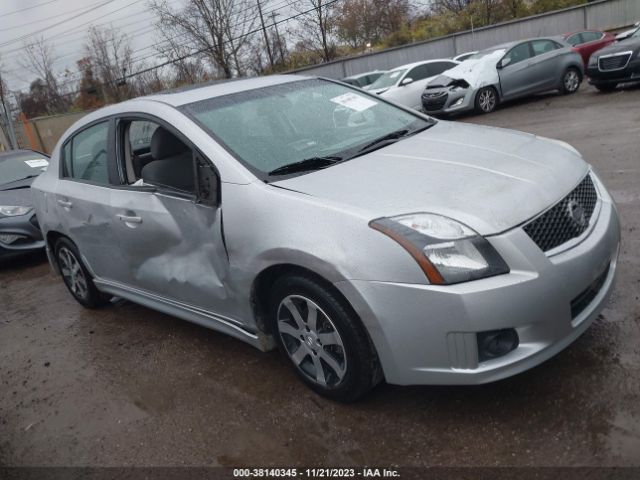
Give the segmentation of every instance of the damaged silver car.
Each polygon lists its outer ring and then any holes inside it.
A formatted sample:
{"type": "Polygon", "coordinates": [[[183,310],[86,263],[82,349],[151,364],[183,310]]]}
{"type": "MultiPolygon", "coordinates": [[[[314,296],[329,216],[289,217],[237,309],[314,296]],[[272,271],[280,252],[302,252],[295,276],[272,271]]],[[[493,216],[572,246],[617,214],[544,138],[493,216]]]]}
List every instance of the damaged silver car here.
{"type": "Polygon", "coordinates": [[[584,67],[580,54],[569,45],[558,39],[543,38],[503,44],[477,53],[458,66],[446,71],[440,76],[430,81],[422,94],[422,104],[424,111],[432,115],[461,113],[474,110],[479,113],[489,113],[495,110],[501,102],[551,90],[558,90],[565,94],[576,93],[584,76],[584,67]]]}
{"type": "Polygon", "coordinates": [[[114,295],[230,335],[265,351],[278,345],[299,377],[316,392],[345,402],[357,399],[383,379],[392,384],[478,384],[505,378],[537,365],[566,347],[588,328],[605,304],[613,287],[620,234],[615,205],[600,180],[576,150],[565,143],[513,131],[438,121],[340,82],[295,76],[270,76],[159,94],[110,106],[87,115],[66,132],[53,152],[50,168],[33,183],[34,196],[50,259],[74,298],[87,308],[106,305],[114,295]]]}

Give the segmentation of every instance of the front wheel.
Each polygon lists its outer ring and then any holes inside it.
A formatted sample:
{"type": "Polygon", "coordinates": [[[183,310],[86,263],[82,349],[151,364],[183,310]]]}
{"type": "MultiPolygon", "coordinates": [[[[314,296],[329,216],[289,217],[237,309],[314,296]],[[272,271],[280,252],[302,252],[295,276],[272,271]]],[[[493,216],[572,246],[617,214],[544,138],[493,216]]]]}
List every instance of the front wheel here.
{"type": "Polygon", "coordinates": [[[577,69],[572,67],[567,69],[563,76],[562,81],[562,85],[561,90],[563,94],[571,94],[575,93],[579,89],[581,82],[581,77],[580,73],[577,69]]]}
{"type": "Polygon", "coordinates": [[[74,243],[65,238],[60,238],[55,245],[55,255],[58,266],[66,286],[76,301],[88,308],[95,308],[106,304],[110,301],[111,297],[98,291],[94,284],[91,276],[82,261],[78,250],[74,243]]]}
{"type": "Polygon", "coordinates": [[[332,399],[345,402],[355,401],[376,385],[380,379],[377,357],[366,332],[360,321],[343,303],[335,294],[311,278],[301,275],[293,275],[278,280],[272,290],[270,315],[273,331],[280,347],[303,382],[316,392],[332,399]]]}
{"type": "Polygon", "coordinates": [[[475,101],[475,108],[477,112],[482,113],[489,113],[493,112],[496,108],[498,103],[498,95],[496,89],[493,87],[484,87],[478,91],[475,101]]]}

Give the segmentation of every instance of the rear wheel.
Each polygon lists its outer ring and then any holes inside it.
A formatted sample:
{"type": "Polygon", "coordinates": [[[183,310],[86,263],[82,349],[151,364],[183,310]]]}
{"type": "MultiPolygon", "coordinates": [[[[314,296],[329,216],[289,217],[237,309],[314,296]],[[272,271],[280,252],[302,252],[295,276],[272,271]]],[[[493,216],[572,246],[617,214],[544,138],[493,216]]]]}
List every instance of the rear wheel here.
{"type": "Polygon", "coordinates": [[[475,101],[475,108],[477,112],[482,113],[489,113],[493,112],[496,108],[498,103],[498,95],[496,89],[493,87],[484,87],[478,91],[475,101]]]}
{"type": "Polygon", "coordinates": [[[563,94],[571,94],[576,93],[579,88],[582,80],[580,72],[576,68],[570,67],[565,72],[562,79],[562,85],[561,90],[563,94]]]}
{"type": "Polygon", "coordinates": [[[91,276],[81,260],[81,256],[76,246],[69,240],[65,238],[60,238],[55,245],[55,254],[56,260],[65,284],[72,295],[80,304],[88,308],[95,308],[106,304],[110,301],[111,297],[98,291],[94,284],[91,276]]]}
{"type": "Polygon", "coordinates": [[[596,84],[595,86],[600,92],[604,92],[606,93],[611,92],[615,90],[617,86],[617,83],[614,83],[610,84],[596,84]]]}
{"type": "Polygon", "coordinates": [[[278,280],[272,290],[270,316],[274,333],[280,347],[303,382],[316,392],[332,399],[345,402],[355,401],[376,385],[381,378],[376,355],[367,333],[358,318],[346,308],[335,294],[311,278],[301,275],[292,275],[278,280]]]}

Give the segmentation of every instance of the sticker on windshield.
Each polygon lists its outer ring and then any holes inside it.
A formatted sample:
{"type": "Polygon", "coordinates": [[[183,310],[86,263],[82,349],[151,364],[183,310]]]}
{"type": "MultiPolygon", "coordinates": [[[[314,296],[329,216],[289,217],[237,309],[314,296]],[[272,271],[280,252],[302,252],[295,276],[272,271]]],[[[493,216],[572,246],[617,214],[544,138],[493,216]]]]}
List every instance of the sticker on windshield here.
{"type": "Polygon", "coordinates": [[[370,108],[378,104],[378,102],[364,97],[354,93],[345,93],[345,94],[332,98],[331,101],[355,111],[361,112],[370,108]]]}
{"type": "Polygon", "coordinates": [[[50,164],[49,163],[46,159],[36,159],[32,160],[26,160],[24,161],[29,167],[34,168],[39,168],[46,167],[50,164]]]}

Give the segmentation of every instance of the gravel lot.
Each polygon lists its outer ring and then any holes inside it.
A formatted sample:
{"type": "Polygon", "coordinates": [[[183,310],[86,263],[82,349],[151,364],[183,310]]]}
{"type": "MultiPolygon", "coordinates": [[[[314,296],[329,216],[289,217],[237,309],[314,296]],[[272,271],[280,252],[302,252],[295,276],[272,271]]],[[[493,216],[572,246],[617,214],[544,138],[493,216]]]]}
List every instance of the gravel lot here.
{"type": "Polygon", "coordinates": [[[94,312],[82,309],[67,292],[61,280],[51,274],[43,256],[0,265],[0,465],[222,465],[226,466],[447,465],[640,465],[640,174],[640,87],[605,95],[584,84],[577,95],[566,97],[551,94],[510,105],[489,116],[460,118],[464,121],[507,127],[569,141],[594,165],[618,203],[623,225],[623,242],[617,287],[609,306],[584,336],[555,358],[530,371],[497,383],[478,387],[399,387],[382,385],[360,403],[347,406],[326,401],[307,390],[277,353],[265,354],[231,338],[127,302],[94,312]]]}

